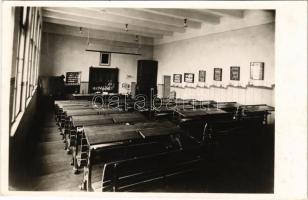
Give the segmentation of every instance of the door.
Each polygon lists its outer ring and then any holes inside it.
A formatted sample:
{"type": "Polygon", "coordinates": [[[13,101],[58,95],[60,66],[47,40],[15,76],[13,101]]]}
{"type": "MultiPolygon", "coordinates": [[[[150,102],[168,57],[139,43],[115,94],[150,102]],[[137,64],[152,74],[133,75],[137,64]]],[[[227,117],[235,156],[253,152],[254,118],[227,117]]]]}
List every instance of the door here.
{"type": "Polygon", "coordinates": [[[171,76],[167,76],[165,75],[163,79],[164,79],[163,92],[163,98],[169,98],[170,96],[170,88],[171,80],[171,76]]]}

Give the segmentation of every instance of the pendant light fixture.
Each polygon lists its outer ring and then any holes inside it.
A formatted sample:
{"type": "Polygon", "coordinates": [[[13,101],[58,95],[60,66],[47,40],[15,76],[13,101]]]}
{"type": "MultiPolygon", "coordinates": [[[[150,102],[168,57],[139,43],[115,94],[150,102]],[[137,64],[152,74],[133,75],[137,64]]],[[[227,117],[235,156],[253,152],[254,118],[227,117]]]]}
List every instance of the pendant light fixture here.
{"type": "Polygon", "coordinates": [[[135,37],[135,42],[138,43],[139,43],[139,36],[137,34],[135,37]]]}
{"type": "Polygon", "coordinates": [[[90,31],[88,30],[87,43],[88,47],[91,43],[90,42],[90,31]]]}
{"type": "Polygon", "coordinates": [[[187,22],[187,18],[184,18],[184,28],[187,28],[188,27],[187,22]]]}

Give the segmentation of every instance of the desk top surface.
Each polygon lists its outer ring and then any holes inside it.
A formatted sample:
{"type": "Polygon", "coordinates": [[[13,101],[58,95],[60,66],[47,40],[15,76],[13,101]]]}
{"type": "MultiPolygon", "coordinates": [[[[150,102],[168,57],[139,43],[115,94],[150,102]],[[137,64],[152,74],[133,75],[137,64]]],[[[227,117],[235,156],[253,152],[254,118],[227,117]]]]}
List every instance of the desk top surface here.
{"type": "Polygon", "coordinates": [[[166,136],[174,134],[177,134],[182,132],[182,130],[181,128],[174,125],[175,126],[165,127],[155,127],[142,129],[138,131],[143,138],[148,138],[162,136],[166,136]]]}
{"type": "Polygon", "coordinates": [[[90,126],[84,126],[84,132],[86,133],[95,132],[95,134],[108,134],[108,132],[112,132],[117,130],[130,129],[139,129],[153,127],[159,126],[160,127],[169,127],[175,125],[171,122],[166,120],[167,121],[154,121],[140,122],[133,124],[129,125],[123,124],[102,125],[90,126]],[[104,133],[100,133],[101,130],[104,133]]]}
{"type": "Polygon", "coordinates": [[[118,132],[111,134],[92,135],[86,135],[87,140],[90,146],[91,145],[102,144],[106,143],[121,142],[132,140],[141,139],[143,138],[134,130],[123,130],[122,132],[118,132]]]}
{"type": "Polygon", "coordinates": [[[200,109],[184,110],[177,110],[176,112],[183,117],[198,117],[214,115],[221,114],[225,114],[229,113],[225,111],[220,109],[214,108],[209,108],[205,109],[200,109]]]}
{"type": "Polygon", "coordinates": [[[80,109],[66,110],[65,112],[67,116],[75,116],[92,115],[96,115],[111,114],[122,113],[123,111],[116,109],[99,109],[89,108],[87,109],[80,109]]]}
{"type": "Polygon", "coordinates": [[[274,107],[263,104],[259,104],[261,105],[243,105],[239,107],[243,109],[244,109],[245,112],[260,112],[271,111],[275,111],[275,108],[274,107]]]}
{"type": "Polygon", "coordinates": [[[116,142],[122,142],[128,140],[147,138],[154,137],[171,135],[172,134],[180,133],[181,129],[174,124],[168,121],[164,121],[162,122],[155,122],[139,123],[132,125],[118,125],[100,126],[84,127],[84,132],[88,142],[91,145],[101,144],[105,143],[116,142]]]}
{"type": "Polygon", "coordinates": [[[53,103],[57,104],[66,104],[69,103],[67,104],[72,103],[79,103],[90,102],[87,100],[54,100],[56,101],[53,103]]]}
{"type": "Polygon", "coordinates": [[[75,116],[71,116],[73,124],[73,126],[90,126],[102,124],[102,125],[106,124],[119,123],[133,123],[146,121],[146,118],[141,113],[135,112],[130,113],[128,112],[119,112],[121,113],[117,113],[102,115],[91,115],[75,116]]]}
{"type": "Polygon", "coordinates": [[[76,116],[72,116],[72,120],[75,121],[81,121],[86,120],[84,121],[94,120],[110,118],[121,117],[144,117],[141,113],[135,112],[118,112],[120,113],[116,113],[105,115],[88,115],[76,116]]]}

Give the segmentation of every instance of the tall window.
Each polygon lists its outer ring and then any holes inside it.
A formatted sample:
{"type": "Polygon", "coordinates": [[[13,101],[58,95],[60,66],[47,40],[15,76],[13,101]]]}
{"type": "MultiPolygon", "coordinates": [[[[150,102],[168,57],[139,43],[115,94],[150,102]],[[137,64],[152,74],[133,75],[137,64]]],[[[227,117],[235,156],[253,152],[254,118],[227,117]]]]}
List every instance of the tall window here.
{"type": "MultiPolygon", "coordinates": [[[[28,105],[32,97],[37,86],[39,61],[40,47],[41,36],[42,18],[40,14],[41,10],[39,8],[31,7],[17,7],[15,10],[15,16],[14,41],[13,59],[12,80],[15,80],[11,85],[12,89],[11,102],[10,100],[11,112],[10,114],[11,118],[11,127],[14,127],[16,131],[16,128],[20,120],[16,120],[21,118],[28,105]]],[[[15,131],[11,129],[11,134],[15,131]]]]}
{"type": "Polygon", "coordinates": [[[21,111],[21,105],[22,83],[22,79],[24,63],[24,56],[25,44],[26,30],[27,10],[25,6],[22,10],[21,8],[20,30],[19,28],[20,33],[19,38],[19,44],[17,56],[16,68],[17,68],[15,76],[15,82],[16,92],[14,96],[15,111],[14,116],[16,117],[21,111]]]}

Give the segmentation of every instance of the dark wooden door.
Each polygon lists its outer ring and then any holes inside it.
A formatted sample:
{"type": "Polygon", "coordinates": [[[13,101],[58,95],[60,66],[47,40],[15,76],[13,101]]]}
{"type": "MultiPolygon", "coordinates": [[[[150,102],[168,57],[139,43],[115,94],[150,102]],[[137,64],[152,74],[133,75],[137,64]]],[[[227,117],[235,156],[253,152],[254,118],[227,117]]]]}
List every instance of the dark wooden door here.
{"type": "Polygon", "coordinates": [[[154,92],[155,95],[157,92],[157,76],[158,62],[153,60],[138,60],[137,79],[137,84],[136,93],[145,95],[149,97],[151,94],[151,88],[154,92]]]}

